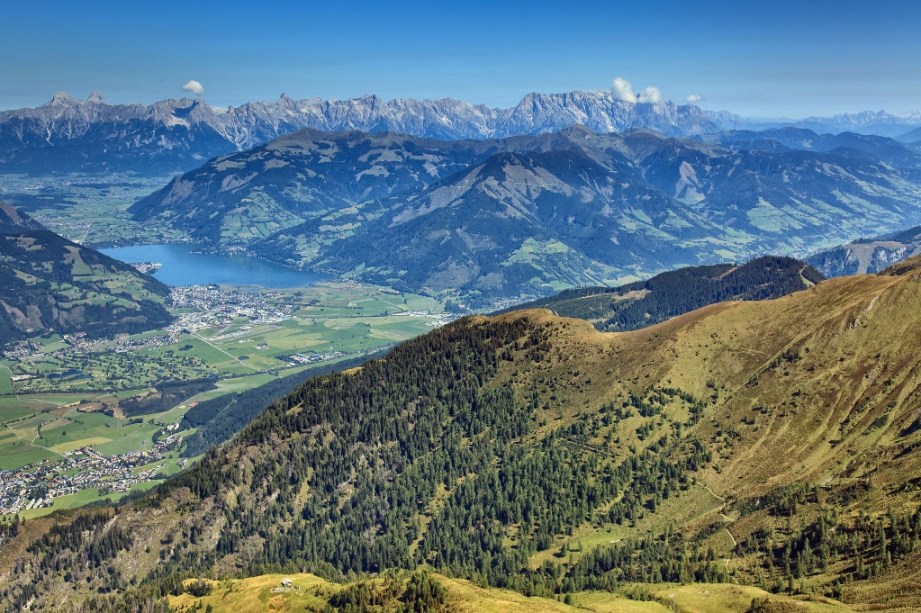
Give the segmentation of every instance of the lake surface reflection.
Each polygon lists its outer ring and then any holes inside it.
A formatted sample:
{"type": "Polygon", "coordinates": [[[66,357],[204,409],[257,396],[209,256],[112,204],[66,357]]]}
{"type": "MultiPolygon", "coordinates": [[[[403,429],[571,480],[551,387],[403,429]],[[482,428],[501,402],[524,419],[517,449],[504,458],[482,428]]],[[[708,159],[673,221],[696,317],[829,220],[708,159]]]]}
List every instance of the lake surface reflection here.
{"type": "Polygon", "coordinates": [[[161,244],[99,249],[106,255],[130,264],[145,262],[159,263],[163,266],[152,275],[169,286],[182,286],[211,284],[230,285],[252,285],[276,289],[308,286],[329,277],[317,273],[294,270],[262,259],[240,255],[220,255],[200,253],[195,245],[185,244],[161,244]]]}

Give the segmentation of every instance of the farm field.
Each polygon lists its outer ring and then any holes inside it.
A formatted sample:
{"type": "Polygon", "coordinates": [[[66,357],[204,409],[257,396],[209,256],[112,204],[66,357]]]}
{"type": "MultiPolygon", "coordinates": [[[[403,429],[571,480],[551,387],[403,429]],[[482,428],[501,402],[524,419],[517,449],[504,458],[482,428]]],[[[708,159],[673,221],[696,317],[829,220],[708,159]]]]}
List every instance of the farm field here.
{"type": "Polygon", "coordinates": [[[73,241],[93,246],[132,243],[186,242],[189,238],[182,233],[153,224],[142,224],[134,221],[127,214],[128,207],[138,199],[164,186],[172,177],[144,177],[129,173],[114,173],[107,176],[72,174],[39,177],[11,174],[0,175],[0,200],[9,201],[50,229],[73,241]]]}
{"type": "Polygon", "coordinates": [[[57,396],[61,393],[108,395],[143,390],[165,380],[184,380],[213,376],[221,379],[260,376],[261,383],[273,376],[292,374],[300,366],[360,355],[417,336],[448,320],[437,300],[421,296],[400,294],[381,288],[350,283],[328,282],[296,290],[249,290],[241,296],[236,291],[213,288],[179,288],[173,291],[195,306],[176,310],[180,320],[169,328],[105,341],[65,340],[58,336],[34,339],[27,346],[7,351],[0,363],[0,407],[7,396],[18,395],[23,402],[40,402],[45,395],[57,396]]]}

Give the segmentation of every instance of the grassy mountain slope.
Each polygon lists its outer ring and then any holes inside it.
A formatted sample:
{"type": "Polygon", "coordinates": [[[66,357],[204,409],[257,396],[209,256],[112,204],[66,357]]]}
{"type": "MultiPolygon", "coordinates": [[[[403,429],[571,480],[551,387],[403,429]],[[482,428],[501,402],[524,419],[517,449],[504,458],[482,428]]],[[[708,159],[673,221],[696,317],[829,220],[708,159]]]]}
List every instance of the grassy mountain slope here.
{"type": "MultiPolygon", "coordinates": [[[[912,260],[887,274],[833,279],[773,301],[718,303],[639,331],[600,333],[587,323],[536,310],[462,320],[402,346],[356,371],[309,382],[287,398],[276,402],[227,445],[166,484],[154,496],[111,511],[84,511],[66,518],[0,574],[0,595],[6,605],[53,609],[96,593],[95,611],[182,593],[186,578],[311,571],[334,580],[350,572],[375,574],[391,568],[431,567],[442,573],[532,595],[549,596],[624,589],[631,584],[739,582],[783,593],[828,596],[854,607],[879,610],[921,607],[917,588],[921,535],[918,495],[921,484],[921,366],[916,349],[921,339],[921,261],[912,260]]],[[[4,547],[23,546],[18,535],[4,547]]]]}
{"type": "Polygon", "coordinates": [[[181,225],[199,241],[239,245],[261,240],[280,230],[321,219],[329,226],[342,226],[334,221],[342,216],[350,221],[359,212],[344,210],[356,204],[418,189],[463,168],[496,145],[475,141],[436,141],[391,134],[368,134],[360,132],[330,133],[306,130],[276,140],[252,150],[215,158],[200,168],[178,177],[162,189],[134,204],[130,210],[136,219],[181,225]]]}
{"type": "Polygon", "coordinates": [[[520,305],[514,309],[546,308],[563,317],[572,317],[589,320],[601,331],[631,330],[656,324],[675,316],[718,302],[730,300],[763,300],[777,298],[790,293],[808,288],[823,279],[821,274],[810,266],[793,258],[765,256],[740,265],[728,264],[684,268],[660,274],[647,280],[626,284],[615,288],[593,287],[566,290],[557,295],[520,305]]]}
{"type": "Polygon", "coordinates": [[[85,333],[90,336],[110,335],[120,332],[136,332],[167,324],[171,318],[163,305],[170,295],[166,286],[130,266],[56,235],[7,203],[0,203],[0,345],[15,340],[47,332],[70,333],[85,333]]]}
{"type": "MultiPolygon", "coordinates": [[[[569,604],[551,598],[527,597],[512,591],[474,585],[468,581],[432,574],[429,580],[441,587],[439,602],[426,602],[425,612],[443,611],[464,612],[500,611],[504,613],[571,613],[588,610],[603,613],[654,613],[708,611],[744,612],[750,610],[752,602],[761,602],[767,611],[788,609],[809,613],[853,610],[842,603],[825,599],[810,600],[782,595],[773,595],[753,587],[724,584],[660,585],[651,588],[627,586],[620,593],[600,592],[582,592],[569,595],[569,604]]],[[[214,613],[253,613],[267,610],[280,611],[322,611],[331,603],[338,604],[346,594],[362,593],[375,596],[378,605],[365,604],[364,611],[399,611],[401,606],[406,606],[405,587],[411,579],[398,574],[384,579],[343,584],[331,582],[311,574],[272,574],[238,580],[208,581],[211,591],[201,597],[188,593],[168,598],[172,609],[179,612],[211,606],[214,613]],[[292,588],[281,587],[284,579],[292,581],[292,588]]]]}

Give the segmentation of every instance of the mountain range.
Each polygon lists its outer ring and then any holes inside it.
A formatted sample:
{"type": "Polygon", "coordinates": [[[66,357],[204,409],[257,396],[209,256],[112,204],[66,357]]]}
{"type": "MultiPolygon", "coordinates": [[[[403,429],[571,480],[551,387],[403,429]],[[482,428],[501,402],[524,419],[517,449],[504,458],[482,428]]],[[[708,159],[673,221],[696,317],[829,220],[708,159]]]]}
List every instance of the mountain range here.
{"type": "Polygon", "coordinates": [[[802,128],[818,132],[829,132],[833,133],[852,132],[892,137],[907,142],[916,142],[921,139],[912,137],[910,132],[913,128],[917,130],[921,120],[921,110],[903,113],[891,113],[881,110],[839,114],[828,117],[812,117],[796,120],[786,119],[748,120],[749,127],[756,129],[768,129],[782,127],[802,128]]]}
{"type": "Polygon", "coordinates": [[[909,132],[901,134],[898,138],[899,142],[909,143],[915,145],[916,148],[921,145],[921,127],[919,127],[914,129],[909,132]]]}
{"type": "Polygon", "coordinates": [[[137,221],[169,225],[216,249],[244,249],[290,266],[313,268],[399,288],[453,295],[473,306],[543,295],[569,287],[627,281],[679,266],[743,260],[765,253],[800,253],[921,221],[921,155],[889,138],[849,134],[822,136],[799,130],[724,133],[716,142],[668,137],[648,130],[598,134],[578,125],[555,133],[499,139],[444,141],[387,133],[301,131],[244,152],[218,157],[198,169],[175,178],[161,190],[135,203],[129,210],[137,221]]]}
{"type": "Polygon", "coordinates": [[[882,112],[793,121],[748,120],[724,111],[706,111],[692,104],[678,105],[672,102],[638,103],[620,99],[610,91],[574,92],[560,94],[529,93],[515,107],[499,109],[451,99],[429,100],[397,99],[387,101],[372,95],[347,100],[293,99],[284,94],[275,102],[251,102],[236,107],[216,108],[199,99],[164,100],[150,104],[108,104],[97,91],[82,101],[62,92],[40,107],[0,112],[0,171],[39,174],[80,171],[95,173],[131,171],[149,175],[160,175],[192,169],[213,157],[261,145],[282,135],[306,128],[327,131],[391,132],[444,140],[497,138],[557,131],[579,123],[596,132],[622,132],[643,127],[671,136],[688,136],[742,128],[796,125],[820,131],[878,132],[893,137],[921,126],[921,115],[898,116],[882,112]]]}
{"type": "MultiPolygon", "coordinates": [[[[470,317],[431,332],[351,371],[310,380],[290,395],[276,401],[231,441],[141,499],[112,508],[88,509],[15,528],[4,524],[0,576],[0,600],[9,610],[162,611],[179,596],[192,608],[210,593],[236,602],[246,585],[226,580],[270,573],[261,585],[275,585],[281,603],[286,573],[312,572],[342,587],[307,592],[323,602],[305,605],[311,610],[408,610],[383,606],[417,601],[398,572],[425,568],[478,584],[574,603],[591,597],[598,610],[618,610],[631,599],[669,607],[668,591],[702,583],[701,599],[737,584],[731,606],[714,597],[686,610],[917,610],[921,521],[918,509],[921,421],[918,414],[921,262],[914,258],[878,275],[835,278],[775,300],[718,303],[639,331],[600,333],[587,322],[556,317],[544,310],[517,311],[492,318],[470,317]]],[[[424,591],[440,607],[447,596],[430,584],[424,591]]]]}
{"type": "Polygon", "coordinates": [[[342,101],[317,99],[295,100],[285,95],[275,102],[257,102],[224,109],[215,108],[198,99],[165,100],[149,105],[108,105],[96,91],[86,100],[78,100],[62,92],[42,107],[0,112],[0,170],[36,173],[54,172],[131,170],[151,175],[191,169],[212,157],[264,144],[276,137],[305,128],[326,131],[394,132],[444,140],[491,138],[555,131],[579,123],[601,132],[644,127],[671,134],[686,134],[715,131],[733,120],[729,114],[711,113],[691,105],[677,106],[673,103],[637,104],[620,100],[609,93],[578,92],[556,95],[530,94],[511,109],[495,109],[455,100],[384,100],[374,95],[342,101]]]}
{"type": "Polygon", "coordinates": [[[895,139],[851,132],[829,133],[818,133],[808,129],[793,127],[782,127],[757,131],[753,130],[733,130],[696,137],[701,140],[738,148],[771,151],[785,149],[802,151],[829,152],[841,149],[849,149],[865,153],[896,168],[918,170],[918,151],[895,139]]]}
{"type": "Polygon", "coordinates": [[[8,203],[0,202],[0,346],[12,341],[43,334],[68,334],[83,333],[89,336],[107,336],[122,332],[137,332],[168,324],[172,319],[164,306],[169,297],[169,289],[163,284],[128,265],[70,241],[52,232],[8,203]]]}

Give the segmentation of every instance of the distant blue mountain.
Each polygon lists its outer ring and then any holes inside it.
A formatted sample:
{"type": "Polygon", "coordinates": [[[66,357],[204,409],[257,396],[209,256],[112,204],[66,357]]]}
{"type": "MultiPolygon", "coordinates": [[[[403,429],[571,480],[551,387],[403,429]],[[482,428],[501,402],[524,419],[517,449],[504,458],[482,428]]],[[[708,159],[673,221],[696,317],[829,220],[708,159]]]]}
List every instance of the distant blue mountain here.
{"type": "Polygon", "coordinates": [[[597,134],[580,126],[554,133],[498,139],[443,141],[386,133],[301,131],[241,153],[216,158],[131,206],[137,221],[170,225],[218,249],[244,249],[290,266],[318,269],[394,287],[456,296],[470,304],[490,305],[522,297],[544,295],[568,287],[612,283],[644,276],[679,266],[743,260],[766,253],[796,254],[921,222],[921,155],[888,138],[853,135],[822,136],[809,132],[724,133],[708,140],[668,137],[650,130],[597,134]]]}

